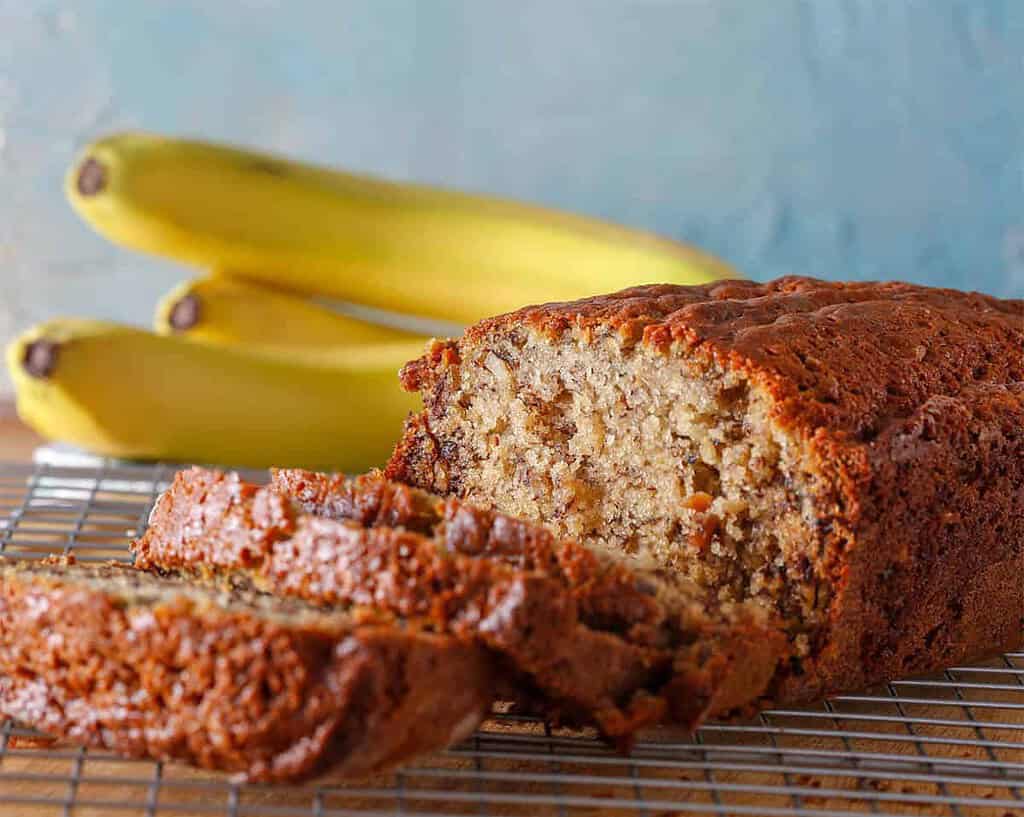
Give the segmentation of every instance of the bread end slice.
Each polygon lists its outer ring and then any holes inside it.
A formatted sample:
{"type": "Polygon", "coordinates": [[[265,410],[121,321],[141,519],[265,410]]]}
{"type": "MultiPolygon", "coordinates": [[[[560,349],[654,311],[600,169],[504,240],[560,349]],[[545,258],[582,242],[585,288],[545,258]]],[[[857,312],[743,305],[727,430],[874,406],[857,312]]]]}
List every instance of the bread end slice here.
{"type": "Polygon", "coordinates": [[[420,753],[440,749],[468,735],[490,709],[493,683],[490,664],[473,648],[366,611],[324,612],[297,600],[272,598],[254,591],[203,586],[171,576],[160,577],[122,564],[87,566],[65,561],[0,562],[0,711],[46,733],[130,756],[177,761],[234,774],[250,781],[294,781],[330,772],[341,777],[361,777],[381,772],[420,753]]]}

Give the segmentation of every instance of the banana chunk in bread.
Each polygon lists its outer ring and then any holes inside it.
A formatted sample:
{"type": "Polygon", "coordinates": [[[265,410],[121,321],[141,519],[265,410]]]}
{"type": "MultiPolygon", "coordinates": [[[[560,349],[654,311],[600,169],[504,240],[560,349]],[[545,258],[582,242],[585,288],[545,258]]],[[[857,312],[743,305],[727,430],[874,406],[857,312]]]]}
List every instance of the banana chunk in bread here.
{"type": "Polygon", "coordinates": [[[372,475],[352,480],[309,472],[277,471],[269,488],[244,483],[235,475],[195,468],[181,472],[156,504],[146,533],[133,545],[137,565],[150,569],[226,573],[242,570],[264,589],[324,604],[355,603],[431,620],[437,628],[500,654],[506,666],[542,696],[548,714],[597,725],[605,736],[626,745],[637,728],[668,720],[691,727],[708,714],[752,705],[771,678],[785,642],[762,611],[738,607],[709,616],[698,588],[626,569],[570,542],[561,542],[540,526],[438,498],[372,475]]]}
{"type": "Polygon", "coordinates": [[[723,601],[760,603],[781,618],[795,654],[775,680],[775,700],[794,702],[945,666],[1020,644],[1024,627],[1024,395],[1024,302],[904,284],[830,283],[807,278],[785,278],[767,284],[733,281],[695,287],[649,286],[576,302],[538,306],[483,321],[455,340],[437,343],[402,371],[403,385],[422,394],[425,410],[412,417],[386,471],[388,478],[541,522],[558,534],[625,562],[638,558],[680,573],[723,601]]]}
{"type": "Polygon", "coordinates": [[[490,710],[493,691],[492,663],[466,644],[369,611],[323,611],[299,600],[271,597],[247,588],[230,589],[148,573],[123,564],[88,566],[68,561],[0,562],[0,712],[44,732],[130,756],[187,762],[203,768],[226,771],[252,781],[298,780],[326,772],[349,777],[367,776],[466,737],[490,710]]]}

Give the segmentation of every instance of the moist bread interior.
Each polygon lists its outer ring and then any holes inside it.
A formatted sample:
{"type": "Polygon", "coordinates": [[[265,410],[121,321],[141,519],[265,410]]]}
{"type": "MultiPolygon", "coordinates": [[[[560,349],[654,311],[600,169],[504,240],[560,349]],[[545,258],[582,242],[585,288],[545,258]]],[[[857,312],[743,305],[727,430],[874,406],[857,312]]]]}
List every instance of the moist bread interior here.
{"type": "Polygon", "coordinates": [[[812,509],[801,504],[801,482],[809,479],[797,458],[799,449],[768,419],[767,400],[741,376],[661,353],[643,344],[627,345],[614,333],[584,340],[570,332],[557,342],[516,329],[500,337],[491,337],[485,349],[465,349],[456,391],[437,403],[446,407],[443,415],[430,418],[439,439],[455,439],[451,490],[471,501],[494,504],[506,513],[542,520],[558,533],[620,558],[625,553],[636,563],[680,571],[722,602],[756,600],[784,616],[798,652],[807,652],[808,639],[828,602],[828,584],[818,580],[819,553],[808,552],[816,523],[812,509]]]}

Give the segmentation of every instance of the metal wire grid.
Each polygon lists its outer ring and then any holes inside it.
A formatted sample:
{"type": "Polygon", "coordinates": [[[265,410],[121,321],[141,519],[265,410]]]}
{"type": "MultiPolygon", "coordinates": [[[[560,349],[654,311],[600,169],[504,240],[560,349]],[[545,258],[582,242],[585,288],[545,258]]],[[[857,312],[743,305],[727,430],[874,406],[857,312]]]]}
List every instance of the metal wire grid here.
{"type": "MultiPolygon", "coordinates": [[[[45,741],[39,734],[8,721],[0,729],[0,814],[123,815],[335,815],[633,815],[653,817],[677,813],[719,815],[828,815],[867,814],[988,815],[1024,817],[1024,651],[971,666],[951,668],[941,676],[895,683],[861,694],[843,696],[805,710],[774,710],[747,724],[709,724],[692,737],[661,730],[645,735],[629,758],[614,754],[588,734],[549,731],[535,720],[498,714],[466,743],[390,776],[355,785],[327,781],[303,787],[237,785],[220,776],[178,766],[133,760],[45,741]]],[[[0,465],[0,553],[30,558],[73,551],[81,561],[125,559],[127,542],[145,526],[150,507],[172,473],[168,467],[105,464],[95,467],[0,465]]]]}

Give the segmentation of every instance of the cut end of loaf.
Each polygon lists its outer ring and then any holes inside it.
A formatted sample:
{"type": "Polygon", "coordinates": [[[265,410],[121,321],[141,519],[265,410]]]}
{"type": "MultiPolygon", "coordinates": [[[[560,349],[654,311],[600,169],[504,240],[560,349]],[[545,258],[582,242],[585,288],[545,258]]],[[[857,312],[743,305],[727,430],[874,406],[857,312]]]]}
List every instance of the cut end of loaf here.
{"type": "MultiPolygon", "coordinates": [[[[793,701],[911,672],[927,672],[1019,637],[979,594],[980,577],[1019,572],[1018,496],[1010,485],[1018,462],[1020,404],[1010,393],[1023,380],[1024,302],[897,282],[832,282],[789,276],[769,282],[730,281],[692,287],[650,285],[573,302],[534,306],[481,322],[455,341],[437,342],[401,373],[404,387],[422,394],[425,410],[411,419],[386,471],[389,478],[495,506],[505,513],[527,516],[614,558],[651,562],[663,572],[685,574],[718,601],[759,604],[782,618],[798,660],[780,672],[780,698],[793,701]],[[957,404],[956,416],[933,416],[935,400],[957,404]],[[953,607],[929,601],[944,596],[960,600],[953,607]],[[994,485],[991,499],[977,499],[994,485]]],[[[997,589],[996,604],[1019,605],[1019,594],[1006,600],[997,589]]]]}
{"type": "Polygon", "coordinates": [[[808,635],[828,601],[816,577],[817,554],[807,548],[816,539],[803,502],[799,450],[769,418],[767,397],[741,375],[697,359],[669,358],[653,346],[631,343],[618,332],[594,338],[573,330],[555,338],[517,327],[485,338],[447,351],[448,365],[416,373],[428,407],[411,425],[390,466],[390,477],[494,506],[506,513],[542,521],[557,533],[607,553],[682,572],[722,603],[754,599],[785,617],[799,652],[809,649],[808,635]]]}

